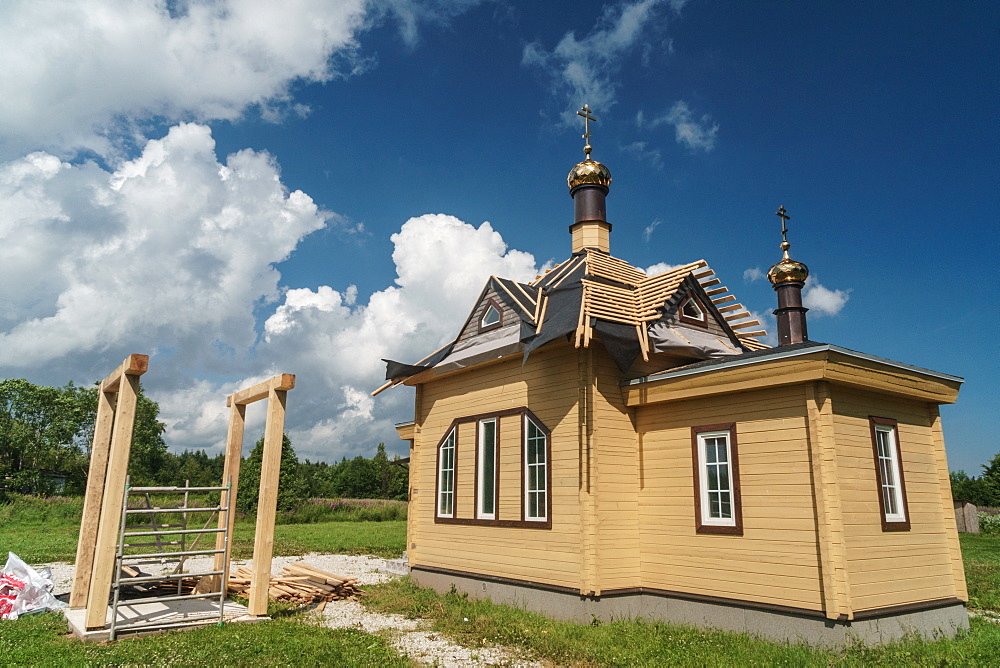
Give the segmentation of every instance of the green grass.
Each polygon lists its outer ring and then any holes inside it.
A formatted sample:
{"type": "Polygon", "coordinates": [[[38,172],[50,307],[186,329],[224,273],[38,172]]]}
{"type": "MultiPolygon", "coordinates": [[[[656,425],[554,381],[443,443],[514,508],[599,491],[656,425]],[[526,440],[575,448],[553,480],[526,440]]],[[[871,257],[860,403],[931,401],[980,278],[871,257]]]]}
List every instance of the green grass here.
{"type": "Polygon", "coordinates": [[[307,665],[403,667],[412,665],[391,648],[383,638],[352,629],[330,629],[317,627],[298,617],[288,617],[258,624],[230,624],[140,638],[126,638],[110,644],[87,643],[66,637],[66,624],[61,615],[48,613],[23,617],[14,622],[0,622],[0,663],[5,665],[38,666],[129,665],[164,666],[266,666],[307,665]]]}
{"type": "MultiPolygon", "coordinates": [[[[371,555],[392,558],[399,557],[405,548],[406,534],[406,521],[368,522],[347,522],[336,521],[311,524],[279,525],[275,527],[274,556],[302,555],[309,552],[371,555]]],[[[234,529],[233,558],[250,558],[253,551],[254,525],[249,522],[239,522],[234,529]]]]}
{"type": "MultiPolygon", "coordinates": [[[[520,648],[543,661],[565,665],[636,666],[666,665],[925,666],[995,666],[1000,652],[1000,625],[974,618],[971,630],[954,639],[928,641],[916,638],[877,648],[852,647],[842,651],[817,650],[803,645],[772,643],[742,634],[715,632],[640,620],[587,625],[556,621],[534,613],[451,594],[439,595],[406,579],[366,588],[371,595],[362,600],[373,608],[431,620],[434,629],[471,647],[499,644],[520,648]]],[[[407,665],[378,637],[354,631],[336,631],[314,627],[305,617],[274,608],[280,618],[263,625],[230,625],[139,639],[127,639],[109,646],[85,644],[65,637],[65,624],[58,615],[32,615],[12,623],[0,621],[0,664],[28,665],[141,664],[154,665],[274,665],[288,663],[358,666],[407,665]]],[[[74,560],[81,504],[80,500],[20,498],[0,507],[0,556],[9,549],[30,563],[74,560]]],[[[307,524],[277,524],[274,555],[294,555],[312,552],[398,556],[405,547],[405,521],[335,522],[318,510],[309,509],[307,524]]],[[[972,608],[1000,610],[1000,536],[960,535],[972,608]]],[[[233,556],[244,558],[252,556],[254,518],[237,521],[233,556]]]]}
{"type": "Polygon", "coordinates": [[[431,620],[434,629],[472,647],[497,644],[520,647],[535,657],[560,664],[614,666],[710,666],[779,665],[802,666],[949,666],[995,666],[1000,652],[1000,625],[973,618],[971,631],[957,638],[930,641],[914,638],[877,648],[853,647],[843,651],[817,650],[802,644],[773,643],[744,634],[705,631],[694,628],[640,620],[622,621],[593,625],[556,621],[532,612],[470,599],[460,594],[437,594],[431,590],[418,587],[408,578],[366,588],[370,595],[364,599],[365,604],[378,610],[431,620]]]}
{"type": "MultiPolygon", "coordinates": [[[[37,563],[58,561],[73,562],[75,558],[83,499],[55,497],[47,499],[10,495],[13,502],[0,505],[0,561],[9,550],[28,563],[37,563]]],[[[275,530],[274,556],[291,556],[310,552],[371,555],[391,558],[400,556],[405,548],[406,520],[363,521],[325,521],[307,524],[282,524],[280,515],[275,530]]],[[[236,559],[252,557],[256,517],[250,516],[237,521],[234,532],[233,554],[236,559]]],[[[384,507],[390,510],[368,512],[369,516],[385,518],[398,515],[397,502],[363,503],[358,508],[384,507]]],[[[189,527],[201,528],[207,518],[199,514],[189,521],[189,527]]],[[[346,511],[333,512],[352,513],[349,501],[346,511]]],[[[211,537],[205,537],[199,544],[203,546],[211,537]]]]}
{"type": "Polygon", "coordinates": [[[967,583],[970,598],[969,608],[987,609],[1000,612],[1000,536],[966,534],[959,534],[961,543],[967,583]]]}

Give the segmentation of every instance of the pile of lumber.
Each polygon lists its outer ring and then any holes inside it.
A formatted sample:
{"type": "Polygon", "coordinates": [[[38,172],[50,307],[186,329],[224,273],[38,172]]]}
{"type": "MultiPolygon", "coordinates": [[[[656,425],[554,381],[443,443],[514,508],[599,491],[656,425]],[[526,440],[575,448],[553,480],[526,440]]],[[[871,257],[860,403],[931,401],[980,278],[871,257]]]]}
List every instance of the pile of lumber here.
{"type": "MultiPolygon", "coordinates": [[[[327,602],[337,600],[355,600],[365,593],[356,587],[356,579],[335,575],[310,566],[303,562],[286,565],[280,576],[270,578],[268,594],[271,599],[301,604],[319,603],[319,609],[324,608],[327,602]]],[[[242,567],[229,574],[228,592],[248,596],[252,573],[249,569],[242,567]]]]}

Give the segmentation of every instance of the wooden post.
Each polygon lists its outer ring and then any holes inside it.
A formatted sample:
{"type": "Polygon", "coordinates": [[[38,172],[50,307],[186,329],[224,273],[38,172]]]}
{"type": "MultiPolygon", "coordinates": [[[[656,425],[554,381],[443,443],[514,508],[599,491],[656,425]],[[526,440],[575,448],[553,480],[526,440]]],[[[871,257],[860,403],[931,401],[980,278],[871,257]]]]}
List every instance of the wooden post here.
{"type": "Polygon", "coordinates": [[[265,615],[267,611],[268,592],[274,539],[274,532],[284,426],[286,395],[285,391],[271,388],[269,397],[262,458],[253,561],[253,574],[251,581],[249,603],[249,614],[258,616],[265,615]]]}
{"type": "Polygon", "coordinates": [[[138,395],[139,375],[146,370],[147,356],[130,356],[126,363],[137,357],[144,358],[141,372],[129,373],[124,363],[116,377],[109,376],[110,383],[102,384],[102,391],[117,389],[117,405],[104,485],[103,499],[96,539],[90,584],[87,598],[85,624],[88,629],[97,629],[105,627],[108,601],[113,574],[116,547],[124,494],[124,484],[127,472],[138,395]]]}
{"type": "Polygon", "coordinates": [[[134,354],[126,358],[121,365],[100,383],[98,390],[98,407],[88,473],[88,478],[77,550],[74,577],[69,604],[71,608],[83,607],[88,603],[101,511],[104,501],[106,478],[115,420],[115,402],[124,375],[138,377],[148,369],[148,355],[134,354]]]}
{"type": "MultiPolygon", "coordinates": [[[[228,396],[227,401],[230,411],[223,479],[222,485],[231,484],[227,500],[225,493],[220,494],[220,507],[225,499],[230,510],[224,514],[220,513],[218,528],[228,528],[226,534],[216,534],[215,549],[225,549],[225,553],[217,553],[214,558],[214,571],[224,571],[223,565],[230,563],[237,496],[245,424],[246,404],[233,404],[228,396]]],[[[221,576],[212,576],[213,584],[218,583],[221,576]]]]}
{"type": "MultiPolygon", "coordinates": [[[[231,407],[229,433],[227,441],[226,476],[233,475],[230,508],[235,509],[236,494],[245,421],[245,405],[268,398],[268,410],[266,419],[252,571],[248,609],[249,615],[266,616],[271,563],[273,552],[274,531],[287,391],[295,387],[294,374],[279,374],[270,379],[236,392],[227,398],[227,405],[231,407]]],[[[216,570],[227,570],[221,567],[228,564],[231,547],[227,547],[224,559],[220,565],[221,555],[216,555],[216,570]]],[[[228,520],[231,538],[234,516],[231,510],[228,520]]],[[[216,549],[221,549],[221,536],[216,542],[216,549]]]]}
{"type": "Polygon", "coordinates": [[[98,406],[89,466],[86,491],[77,548],[73,583],[68,607],[77,608],[85,606],[88,597],[101,509],[114,420],[114,408],[115,392],[105,392],[98,388],[98,406]]]}

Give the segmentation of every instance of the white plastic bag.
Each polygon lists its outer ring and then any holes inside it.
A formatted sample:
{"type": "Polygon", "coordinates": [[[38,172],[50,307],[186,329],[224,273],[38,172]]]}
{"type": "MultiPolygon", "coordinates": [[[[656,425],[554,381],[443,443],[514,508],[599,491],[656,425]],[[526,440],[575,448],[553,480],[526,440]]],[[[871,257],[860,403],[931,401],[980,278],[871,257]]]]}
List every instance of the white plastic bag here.
{"type": "Polygon", "coordinates": [[[57,610],[68,606],[54,597],[51,593],[53,582],[33,569],[13,553],[9,552],[8,560],[2,571],[3,575],[11,576],[5,580],[9,583],[7,594],[14,594],[13,604],[9,612],[0,615],[0,619],[16,620],[20,616],[36,610],[46,609],[57,610]]]}

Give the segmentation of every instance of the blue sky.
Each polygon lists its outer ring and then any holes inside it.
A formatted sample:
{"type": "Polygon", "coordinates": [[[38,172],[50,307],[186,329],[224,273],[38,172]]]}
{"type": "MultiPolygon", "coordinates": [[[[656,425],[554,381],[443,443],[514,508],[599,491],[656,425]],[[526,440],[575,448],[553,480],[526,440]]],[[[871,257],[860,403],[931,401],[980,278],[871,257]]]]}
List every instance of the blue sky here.
{"type": "Polygon", "coordinates": [[[1000,7],[997,3],[633,1],[620,3],[375,0],[256,2],[88,2],[8,1],[0,7],[0,375],[50,384],[94,382],[134,351],[152,354],[146,392],[160,403],[170,447],[219,449],[225,433],[225,394],[277,372],[297,373],[299,385],[289,396],[289,432],[301,457],[330,460],[372,452],[379,441],[402,454],[392,424],[412,417],[409,388],[368,397],[381,382],[381,356],[410,361],[450,340],[490,273],[523,280],[569,255],[572,208],[564,176],[583,156],[577,108],[588,102],[598,118],[591,144],[614,178],[608,200],[612,253],[642,268],[705,259],[749,309],[770,318],[775,296],[760,274],[779,258],[778,205],[788,208],[793,256],[811,266],[809,332],[813,339],[965,377],[958,404],[942,408],[951,468],[974,472],[1000,449],[996,401],[1000,364],[992,340],[1000,322],[997,276],[1000,146],[1000,7]]]}

